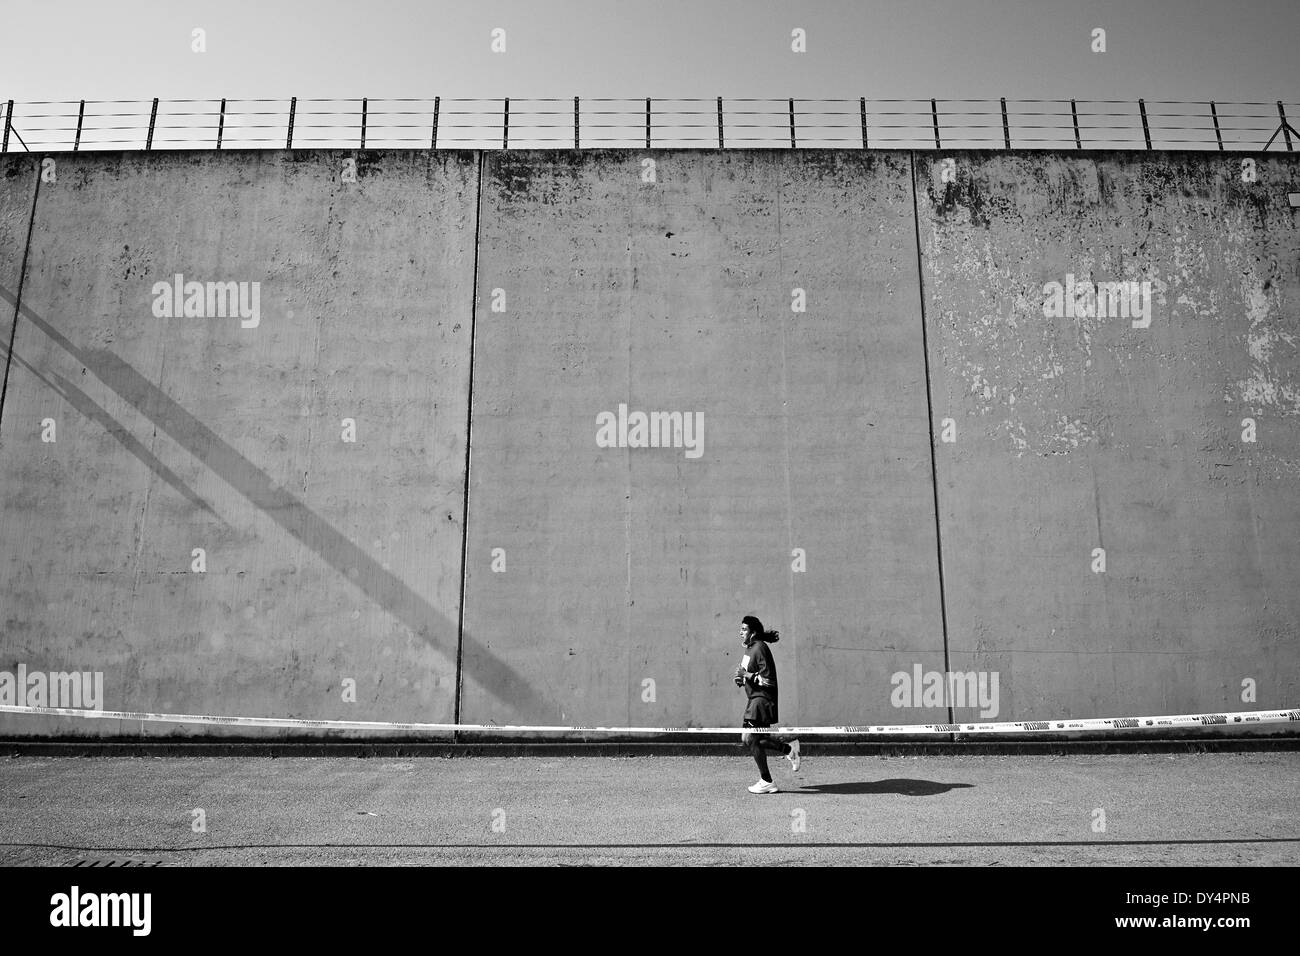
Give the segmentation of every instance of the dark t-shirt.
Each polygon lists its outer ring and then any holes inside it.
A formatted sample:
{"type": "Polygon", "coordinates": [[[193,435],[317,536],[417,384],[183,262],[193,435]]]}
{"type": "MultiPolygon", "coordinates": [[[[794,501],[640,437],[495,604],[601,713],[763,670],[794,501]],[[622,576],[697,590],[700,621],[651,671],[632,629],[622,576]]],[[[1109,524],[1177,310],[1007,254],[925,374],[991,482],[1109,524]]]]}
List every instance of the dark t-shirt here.
{"type": "Polygon", "coordinates": [[[757,640],[748,647],[741,666],[744,671],[756,675],[758,679],[744,684],[748,699],[763,697],[776,704],[778,700],[777,672],[774,658],[766,642],[757,640]]]}

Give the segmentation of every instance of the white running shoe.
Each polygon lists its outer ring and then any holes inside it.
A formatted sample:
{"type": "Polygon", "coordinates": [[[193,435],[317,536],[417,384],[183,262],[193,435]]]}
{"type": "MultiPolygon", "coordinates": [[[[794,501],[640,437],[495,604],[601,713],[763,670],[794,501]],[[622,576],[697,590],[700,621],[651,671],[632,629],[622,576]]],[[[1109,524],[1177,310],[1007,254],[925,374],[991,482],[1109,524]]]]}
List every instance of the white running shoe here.
{"type": "Polygon", "coordinates": [[[801,758],[800,755],[800,742],[796,739],[791,741],[789,745],[791,749],[789,754],[785,755],[787,760],[791,762],[792,772],[799,772],[801,758]]]}
{"type": "Polygon", "coordinates": [[[755,784],[748,787],[749,792],[757,794],[763,794],[780,792],[774,782],[764,781],[760,779],[755,784]]]}

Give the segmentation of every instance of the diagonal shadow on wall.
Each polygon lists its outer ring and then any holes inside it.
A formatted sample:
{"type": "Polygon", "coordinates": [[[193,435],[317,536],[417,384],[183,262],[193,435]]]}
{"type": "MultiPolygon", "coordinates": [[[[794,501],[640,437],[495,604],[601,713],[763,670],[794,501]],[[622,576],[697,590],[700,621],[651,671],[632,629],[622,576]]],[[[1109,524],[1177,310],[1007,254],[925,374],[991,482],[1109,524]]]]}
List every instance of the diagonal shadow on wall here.
{"type": "MultiPolygon", "coordinates": [[[[265,473],[121,358],[108,350],[81,348],[27,306],[20,306],[14,293],[0,285],[0,299],[18,308],[18,316],[25,318],[204,465],[378,604],[442,653],[453,659],[457,652],[457,625],[282,486],[277,486],[265,473]]],[[[468,635],[463,635],[463,657],[468,675],[507,707],[532,718],[558,712],[535,691],[518,672],[468,635]]],[[[116,435],[127,430],[101,408],[102,416],[93,416],[116,435]]],[[[151,455],[140,459],[175,487],[158,460],[151,455]]]]}
{"type": "Polygon", "coordinates": [[[0,357],[10,358],[59,395],[85,417],[98,423],[110,435],[195,507],[219,519],[220,517],[206,500],[201,497],[174,472],[170,469],[90,396],[64,377],[51,371],[49,379],[34,366],[15,353],[10,353],[5,345],[0,344],[0,357]]]}

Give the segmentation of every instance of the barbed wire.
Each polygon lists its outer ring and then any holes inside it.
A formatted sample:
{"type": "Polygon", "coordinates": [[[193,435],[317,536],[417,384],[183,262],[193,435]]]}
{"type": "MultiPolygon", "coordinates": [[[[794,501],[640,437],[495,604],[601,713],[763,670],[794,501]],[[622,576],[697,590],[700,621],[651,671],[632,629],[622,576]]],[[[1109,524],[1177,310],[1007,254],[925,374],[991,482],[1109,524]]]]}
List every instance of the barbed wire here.
{"type": "Polygon", "coordinates": [[[1300,111],[1296,102],[1023,99],[713,98],[462,98],[229,98],[154,100],[4,101],[1,152],[10,152],[12,141],[29,153],[94,150],[336,148],[675,148],[802,148],[1201,149],[1227,151],[1293,150],[1298,135],[1286,116],[1300,111]]]}

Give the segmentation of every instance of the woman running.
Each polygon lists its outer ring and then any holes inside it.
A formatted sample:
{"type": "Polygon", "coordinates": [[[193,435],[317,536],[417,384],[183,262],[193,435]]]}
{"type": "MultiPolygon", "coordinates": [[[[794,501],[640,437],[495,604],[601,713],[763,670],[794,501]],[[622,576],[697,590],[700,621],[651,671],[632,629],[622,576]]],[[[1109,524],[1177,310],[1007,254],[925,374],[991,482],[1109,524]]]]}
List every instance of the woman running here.
{"type": "MultiPolygon", "coordinates": [[[[775,662],[768,645],[779,640],[779,631],[765,631],[759,619],[753,616],[745,616],[741,623],[742,641],[747,651],[735,673],[734,683],[747,691],[747,703],[742,727],[751,728],[766,728],[778,723],[778,689],[775,662]]],[[[797,739],[787,744],[771,739],[771,735],[743,733],[742,743],[752,754],[760,772],[760,780],[748,788],[752,794],[777,793],[778,787],[773,783],[767,762],[766,750],[784,754],[791,763],[793,771],[797,772],[800,765],[799,743],[797,739]]]]}

